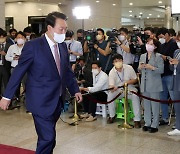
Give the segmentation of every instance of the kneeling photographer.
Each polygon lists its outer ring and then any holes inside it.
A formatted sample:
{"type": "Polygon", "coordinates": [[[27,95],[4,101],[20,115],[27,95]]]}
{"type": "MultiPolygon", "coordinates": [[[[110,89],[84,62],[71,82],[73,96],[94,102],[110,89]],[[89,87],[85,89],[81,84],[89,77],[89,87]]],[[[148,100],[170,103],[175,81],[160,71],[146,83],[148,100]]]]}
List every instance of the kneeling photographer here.
{"type": "MultiPolygon", "coordinates": [[[[85,46],[86,51],[84,52],[90,52],[90,54],[88,54],[92,57],[89,57],[90,61],[87,62],[91,62],[90,63],[95,60],[99,60],[102,66],[102,70],[108,74],[112,67],[112,63],[110,62],[111,58],[110,54],[111,52],[110,46],[110,42],[107,42],[105,39],[104,30],[100,28],[98,28],[96,32],[95,39],[92,38],[92,40],[97,40],[93,42],[93,49],[92,47],[92,43],[89,41],[90,42],[89,45],[87,40],[85,43],[86,48],[85,46]]],[[[86,41],[87,39],[88,35],[87,37],[86,35],[86,41]]]]}

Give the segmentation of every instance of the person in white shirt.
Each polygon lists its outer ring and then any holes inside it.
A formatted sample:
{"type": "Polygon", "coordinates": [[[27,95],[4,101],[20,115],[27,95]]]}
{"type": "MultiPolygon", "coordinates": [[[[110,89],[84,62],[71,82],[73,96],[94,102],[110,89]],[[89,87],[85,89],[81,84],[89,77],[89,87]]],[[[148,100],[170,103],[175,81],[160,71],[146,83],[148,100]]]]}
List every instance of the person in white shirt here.
{"type": "Polygon", "coordinates": [[[12,63],[11,64],[12,69],[15,68],[18,63],[19,58],[21,54],[21,52],[26,40],[26,35],[22,32],[21,31],[16,34],[16,38],[15,39],[17,43],[13,45],[10,46],[5,57],[6,60],[12,63]]]}
{"type": "MultiPolygon", "coordinates": [[[[99,92],[97,91],[100,91],[108,88],[109,84],[108,83],[108,75],[104,72],[101,69],[101,65],[99,61],[95,61],[93,62],[92,63],[93,84],[93,87],[81,88],[80,89],[81,91],[85,91],[90,93],[94,93],[95,92],[99,93],[91,94],[90,95],[89,97],[92,97],[93,99],[98,101],[98,100],[103,102],[107,102],[107,91],[105,92],[99,92]]],[[[90,99],[89,104],[86,102],[84,102],[84,106],[89,107],[89,112],[82,115],[80,116],[83,118],[87,118],[86,121],[89,122],[96,120],[97,118],[95,112],[96,114],[96,107],[97,103],[93,101],[93,103],[90,99]]]]}
{"type": "Polygon", "coordinates": [[[76,62],[77,57],[79,57],[83,55],[83,52],[82,45],[78,40],[77,42],[74,38],[74,32],[70,30],[69,29],[66,33],[66,42],[65,40],[68,49],[70,61],[71,65],[75,64],[76,62]]]}
{"type": "Polygon", "coordinates": [[[120,34],[117,39],[116,42],[117,46],[118,44],[117,49],[117,53],[122,55],[123,57],[123,63],[126,64],[132,65],[134,61],[134,57],[132,53],[131,55],[128,39],[127,41],[128,31],[128,29],[127,28],[123,28],[123,27],[119,29],[120,34]]]}
{"type": "MultiPolygon", "coordinates": [[[[137,92],[137,90],[134,85],[135,84],[137,83],[137,76],[133,68],[129,65],[123,64],[123,59],[122,55],[118,54],[115,54],[112,58],[114,67],[112,69],[109,74],[109,88],[115,88],[109,92],[107,101],[111,101],[113,99],[119,94],[122,89],[116,88],[119,86],[123,86],[125,82],[126,83],[128,84],[128,90],[137,92]]],[[[141,126],[140,122],[141,118],[140,109],[140,104],[139,97],[132,93],[128,92],[128,98],[132,100],[132,103],[134,115],[135,116],[134,118],[135,128],[140,128],[141,126]]],[[[113,103],[108,104],[108,108],[110,117],[109,117],[107,122],[109,123],[113,123],[115,119],[116,115],[115,110],[115,102],[111,102],[113,103]]],[[[125,95],[123,94],[119,97],[121,98],[125,95]]]]}
{"type": "MultiPolygon", "coordinates": [[[[13,45],[10,46],[5,57],[6,60],[10,62],[11,62],[11,74],[16,66],[17,66],[19,58],[21,54],[21,52],[25,43],[26,39],[26,35],[21,31],[20,31],[16,33],[15,40],[17,43],[13,45]]],[[[20,84],[15,94],[15,95],[18,99],[20,96],[20,84]]],[[[23,87],[25,90],[25,87],[26,75],[25,75],[22,82],[23,83],[23,87]]]]}

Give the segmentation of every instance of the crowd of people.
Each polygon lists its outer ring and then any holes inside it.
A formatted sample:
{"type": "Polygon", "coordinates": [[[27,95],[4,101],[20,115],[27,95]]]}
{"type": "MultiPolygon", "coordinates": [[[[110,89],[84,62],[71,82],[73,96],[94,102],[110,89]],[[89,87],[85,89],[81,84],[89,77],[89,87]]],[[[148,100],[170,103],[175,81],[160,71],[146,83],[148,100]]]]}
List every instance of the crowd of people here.
{"type": "MultiPolygon", "coordinates": [[[[82,105],[85,113],[80,116],[86,119],[85,121],[90,122],[97,119],[96,110],[98,101],[108,102],[110,101],[118,95],[122,89],[117,87],[123,86],[126,82],[128,85],[128,89],[132,91],[138,92],[147,97],[160,100],[180,100],[180,84],[179,80],[180,72],[180,66],[179,62],[180,58],[180,31],[176,34],[173,29],[148,27],[141,31],[128,31],[128,29],[122,27],[118,31],[118,36],[114,36],[114,41],[109,41],[103,29],[99,27],[96,31],[95,40],[92,45],[86,37],[86,32],[80,28],[76,33],[77,39],[75,39],[75,33],[71,30],[67,30],[65,42],[68,50],[70,64],[77,80],[81,93],[88,93],[93,99],[97,100],[97,102],[93,102],[87,96],[83,96],[83,100],[82,105]],[[115,43],[116,47],[115,52],[112,49],[111,43],[115,43]],[[112,89],[109,91],[101,91],[108,88],[112,89]],[[139,83],[137,74],[140,75],[140,81],[139,83]]],[[[29,26],[22,31],[17,32],[17,29],[10,29],[8,36],[6,31],[0,28],[0,94],[3,95],[3,90],[6,86],[11,75],[18,62],[20,56],[25,43],[37,37],[29,26]]],[[[144,99],[143,104],[141,104],[138,96],[128,91],[128,98],[132,100],[133,111],[134,115],[134,128],[141,128],[141,119],[142,115],[141,106],[143,106],[144,112],[144,119],[145,123],[141,130],[153,133],[158,132],[159,126],[168,124],[169,114],[169,104],[159,103],[144,99]],[[161,120],[160,118],[160,114],[162,114],[161,120]]],[[[168,132],[168,135],[180,135],[180,104],[175,102],[174,106],[176,119],[175,124],[175,130],[168,132]]],[[[110,124],[114,122],[116,118],[116,107],[115,100],[107,105],[109,114],[107,121],[110,124]]],[[[20,85],[16,92],[15,96],[18,100],[20,98],[20,85]]],[[[23,88],[25,89],[26,75],[25,75],[22,81],[23,88]]],[[[124,97],[124,92],[117,98],[120,99],[124,97]]],[[[11,103],[10,109],[13,104],[11,103]]],[[[43,33],[39,35],[45,35],[43,33]]]]}

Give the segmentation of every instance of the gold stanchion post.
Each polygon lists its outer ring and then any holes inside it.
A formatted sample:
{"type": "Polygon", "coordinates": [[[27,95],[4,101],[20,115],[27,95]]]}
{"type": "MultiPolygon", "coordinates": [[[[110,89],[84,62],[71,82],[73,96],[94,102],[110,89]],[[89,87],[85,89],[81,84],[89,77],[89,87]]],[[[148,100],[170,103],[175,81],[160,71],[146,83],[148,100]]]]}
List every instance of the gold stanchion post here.
{"type": "Polygon", "coordinates": [[[122,125],[118,125],[119,128],[126,129],[132,129],[132,125],[131,127],[127,122],[128,110],[128,85],[129,84],[125,83],[124,88],[124,95],[125,99],[124,106],[124,123],[122,125]]]}
{"type": "Polygon", "coordinates": [[[75,107],[74,105],[75,111],[73,117],[73,121],[74,121],[76,125],[78,125],[78,121],[82,120],[80,119],[78,114],[77,113],[77,101],[75,97],[74,101],[75,107]]]}

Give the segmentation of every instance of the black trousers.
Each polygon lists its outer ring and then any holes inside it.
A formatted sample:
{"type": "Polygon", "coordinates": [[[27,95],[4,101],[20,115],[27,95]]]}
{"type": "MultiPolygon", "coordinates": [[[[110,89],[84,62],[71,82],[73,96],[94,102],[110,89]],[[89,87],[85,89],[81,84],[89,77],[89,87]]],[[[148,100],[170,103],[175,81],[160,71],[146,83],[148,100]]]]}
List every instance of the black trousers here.
{"type": "Polygon", "coordinates": [[[60,98],[58,104],[53,114],[47,117],[45,117],[38,115],[33,114],[34,123],[35,125],[36,131],[38,138],[37,146],[36,150],[36,154],[52,154],[53,152],[53,150],[56,144],[56,124],[60,116],[61,112],[62,105],[63,103],[61,97],[60,98]]]}
{"type": "Polygon", "coordinates": [[[88,113],[89,114],[91,114],[94,118],[96,115],[96,109],[98,101],[105,102],[107,101],[107,94],[104,92],[98,92],[100,93],[91,94],[87,96],[83,96],[83,103],[84,111],[88,113]],[[94,99],[92,100],[97,100],[97,102],[92,101],[90,98],[94,99]]]}
{"type": "Polygon", "coordinates": [[[2,91],[2,87],[5,88],[6,88],[7,82],[8,84],[9,77],[8,73],[6,69],[3,65],[0,65],[0,94],[1,96],[3,92],[2,91]]]}

